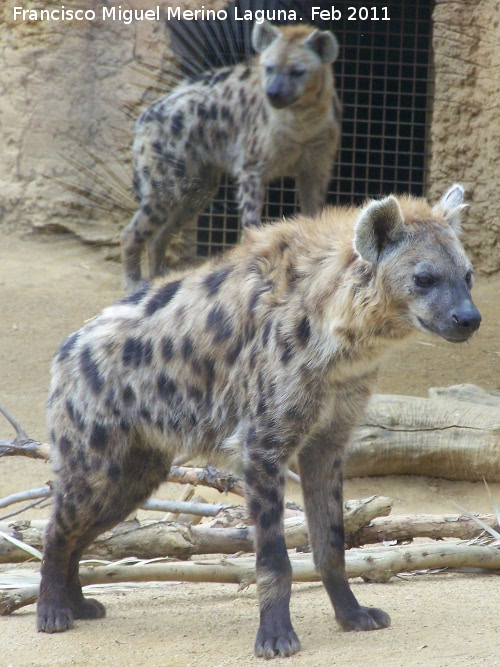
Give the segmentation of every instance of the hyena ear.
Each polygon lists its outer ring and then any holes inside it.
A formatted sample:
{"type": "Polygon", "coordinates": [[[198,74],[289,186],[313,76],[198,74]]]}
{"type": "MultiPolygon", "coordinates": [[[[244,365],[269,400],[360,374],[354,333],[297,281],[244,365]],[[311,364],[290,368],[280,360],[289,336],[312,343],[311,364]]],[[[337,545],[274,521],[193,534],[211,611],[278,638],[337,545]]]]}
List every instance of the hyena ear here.
{"type": "Polygon", "coordinates": [[[328,31],[322,31],[317,29],[302,42],[302,45],[310,49],[318,55],[323,63],[332,63],[337,59],[339,51],[338,41],[334,35],[328,31]]]}
{"type": "Polygon", "coordinates": [[[405,234],[404,218],[397,199],[392,195],[380,200],[371,202],[363,209],[355,227],[354,248],[361,258],[371,263],[377,263],[383,251],[403,238],[405,234]]]}
{"type": "Polygon", "coordinates": [[[433,208],[433,213],[438,214],[443,214],[446,219],[456,234],[460,235],[461,231],[462,211],[469,205],[464,202],[464,189],[462,185],[458,184],[453,184],[445,193],[433,208]]]}
{"type": "Polygon", "coordinates": [[[264,20],[263,22],[254,24],[252,32],[252,46],[256,53],[261,53],[274,41],[279,37],[280,33],[278,29],[273,26],[268,21],[264,20]]]}

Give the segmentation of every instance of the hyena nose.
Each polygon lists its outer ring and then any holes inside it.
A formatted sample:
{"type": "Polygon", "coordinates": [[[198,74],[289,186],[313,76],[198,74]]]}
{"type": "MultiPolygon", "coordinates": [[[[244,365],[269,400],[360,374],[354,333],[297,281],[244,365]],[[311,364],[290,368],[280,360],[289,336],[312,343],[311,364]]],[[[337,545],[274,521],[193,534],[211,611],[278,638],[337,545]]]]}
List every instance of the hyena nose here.
{"type": "Polygon", "coordinates": [[[267,94],[268,99],[272,106],[279,109],[287,106],[290,102],[287,96],[280,90],[268,89],[267,94]]]}
{"type": "Polygon", "coordinates": [[[476,331],[477,331],[480,325],[482,318],[478,310],[471,304],[466,307],[461,309],[457,312],[453,313],[452,317],[455,327],[465,334],[466,332],[471,334],[476,331]]]}

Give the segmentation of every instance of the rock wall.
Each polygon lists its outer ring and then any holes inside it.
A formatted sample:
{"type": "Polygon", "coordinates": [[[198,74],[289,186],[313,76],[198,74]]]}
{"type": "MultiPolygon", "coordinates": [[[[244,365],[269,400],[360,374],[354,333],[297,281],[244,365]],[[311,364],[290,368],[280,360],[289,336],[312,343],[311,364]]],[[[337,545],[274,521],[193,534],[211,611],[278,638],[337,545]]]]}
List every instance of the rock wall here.
{"type": "MultiPolygon", "coordinates": [[[[139,21],[127,25],[122,21],[71,21],[14,20],[14,6],[32,10],[60,8],[61,2],[3,0],[0,12],[0,225],[68,228],[91,242],[117,240],[120,229],[127,223],[135,206],[131,189],[131,148],[134,122],[140,110],[171,87],[173,65],[163,22],[139,21]]],[[[496,212],[500,202],[500,14],[497,0],[463,0],[452,3],[437,0],[434,12],[434,37],[435,90],[431,134],[432,151],[429,167],[429,195],[436,198],[452,181],[464,182],[472,205],[464,225],[464,240],[473,257],[477,272],[493,273],[500,270],[500,226],[496,212]]],[[[201,7],[200,3],[186,0],[169,3],[162,0],[130,0],[121,6],[140,10],[160,6],[201,7]]],[[[102,7],[120,4],[101,0],[84,0],[64,3],[67,8],[75,6],[101,14],[102,7]]],[[[206,0],[205,7],[223,6],[223,0],[206,0]]]]}
{"type": "MultiPolygon", "coordinates": [[[[134,122],[140,110],[168,89],[160,71],[168,71],[168,51],[163,22],[138,22],[127,25],[122,22],[107,20],[14,20],[14,6],[21,6],[27,10],[56,9],[61,7],[61,2],[3,0],[0,17],[0,222],[7,224],[62,227],[70,229],[95,242],[118,236],[118,231],[129,219],[134,203],[131,191],[131,146],[134,122]]],[[[85,0],[78,3],[62,3],[66,8],[77,7],[96,12],[99,18],[103,2],[85,0]]],[[[133,7],[151,8],[150,0],[134,0],[133,7]]]]}
{"type": "Polygon", "coordinates": [[[464,240],[478,272],[491,274],[500,270],[500,220],[497,212],[500,207],[500,8],[498,0],[463,0],[451,3],[446,0],[437,0],[433,15],[433,40],[435,75],[435,88],[431,134],[432,148],[429,176],[429,194],[436,197],[453,181],[462,182],[466,188],[471,206],[464,223],[464,240]]]}

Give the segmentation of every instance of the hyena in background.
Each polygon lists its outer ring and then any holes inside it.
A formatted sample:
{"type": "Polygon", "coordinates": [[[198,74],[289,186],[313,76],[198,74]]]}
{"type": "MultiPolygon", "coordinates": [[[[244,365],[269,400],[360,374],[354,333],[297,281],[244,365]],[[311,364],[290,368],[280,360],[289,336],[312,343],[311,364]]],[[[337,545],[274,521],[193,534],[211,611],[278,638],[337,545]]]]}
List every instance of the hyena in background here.
{"type": "Polygon", "coordinates": [[[314,562],[333,604],[337,621],[344,630],[370,630],[389,626],[389,616],[379,609],[360,606],[351,590],[345,572],[342,487],[343,452],[352,429],[366,405],[382,356],[414,331],[434,333],[451,342],[466,342],[480,326],[481,316],[471,301],[472,268],[457,237],[463,196],[463,189],[455,184],[432,209],[424,199],[390,196],[361,208],[326,209],[316,218],[303,217],[250,230],[243,243],[227,254],[189,272],[175,274],[124,298],[64,341],[54,360],[48,415],[56,472],[54,512],[46,532],[37,624],[40,631],[57,632],[72,627],[74,619],[103,617],[106,611],[99,601],[83,598],[78,572],[79,558],[93,539],[125,518],[167,478],[174,454],[240,455],[249,511],[255,523],[260,623],[254,648],[257,657],[290,656],[300,649],[290,618],[291,568],[284,539],[283,516],[285,473],[290,455],[297,454],[314,562]]]}
{"type": "Polygon", "coordinates": [[[266,185],[272,178],[291,175],[297,179],[301,211],[313,216],[325,202],[332,165],[338,142],[340,109],[335,90],[331,64],[338,55],[338,43],[331,33],[300,25],[277,28],[263,22],[254,26],[251,43],[259,55],[250,63],[208,72],[196,81],[184,83],[146,109],[138,119],[134,144],[134,188],[140,207],[122,234],[123,288],[133,288],[141,279],[140,263],[143,246],[147,246],[150,276],[158,276],[164,271],[165,249],[177,227],[194,222],[216,193],[222,172],[236,178],[242,227],[260,224],[266,185]]]}

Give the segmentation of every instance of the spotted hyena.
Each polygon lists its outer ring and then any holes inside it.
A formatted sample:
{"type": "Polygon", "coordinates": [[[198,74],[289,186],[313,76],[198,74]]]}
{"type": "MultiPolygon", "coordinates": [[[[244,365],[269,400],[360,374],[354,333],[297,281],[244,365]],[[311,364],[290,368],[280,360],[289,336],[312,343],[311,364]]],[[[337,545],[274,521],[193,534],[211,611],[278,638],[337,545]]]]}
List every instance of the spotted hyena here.
{"type": "Polygon", "coordinates": [[[455,184],[432,209],[424,199],[391,196],[370,202],[363,208],[326,209],[316,218],[303,217],[250,230],[243,243],[227,254],[189,272],[175,274],[124,298],[64,341],[54,360],[48,415],[56,472],[54,512],[46,533],[38,614],[38,630],[49,632],[65,631],[75,619],[104,617],[103,604],[83,597],[78,575],[79,559],[92,540],[125,517],[166,480],[174,454],[239,455],[246,487],[249,512],[255,523],[260,624],[254,649],[257,656],[291,655],[300,649],[290,618],[291,571],[283,531],[283,500],[287,460],[297,454],[314,561],[333,604],[337,621],[344,630],[370,630],[389,626],[389,616],[379,609],[360,606],[351,590],[345,573],[342,486],[342,455],[352,429],[364,409],[382,356],[414,331],[434,333],[451,342],[466,342],[480,326],[481,317],[471,300],[472,269],[457,236],[463,196],[462,188],[455,184]]]}
{"type": "Polygon", "coordinates": [[[138,119],[134,144],[134,189],[141,205],[122,235],[123,287],[130,288],[141,279],[140,259],[143,246],[147,245],[150,277],[160,275],[164,269],[165,249],[177,227],[193,222],[215,195],[222,173],[230,174],[237,182],[242,225],[246,228],[260,223],[265,187],[269,180],[281,176],[292,176],[297,179],[301,208],[306,215],[314,215],[325,202],[332,163],[338,142],[340,110],[334,86],[331,63],[337,58],[338,43],[331,33],[306,26],[273,27],[270,23],[255,24],[252,36],[253,47],[259,55],[250,63],[212,71],[195,81],[184,83],[146,109],[138,119]]]}

